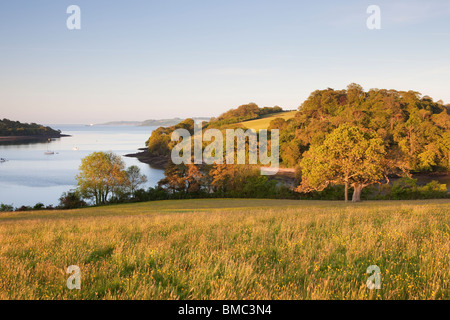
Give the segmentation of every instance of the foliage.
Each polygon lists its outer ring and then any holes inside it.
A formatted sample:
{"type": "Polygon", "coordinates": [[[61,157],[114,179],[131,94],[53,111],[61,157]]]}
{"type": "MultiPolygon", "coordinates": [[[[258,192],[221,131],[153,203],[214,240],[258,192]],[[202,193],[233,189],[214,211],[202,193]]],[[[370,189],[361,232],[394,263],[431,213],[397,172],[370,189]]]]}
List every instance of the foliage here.
{"type": "Polygon", "coordinates": [[[112,194],[117,193],[121,188],[127,184],[127,175],[125,169],[125,165],[122,159],[117,155],[111,152],[94,152],[81,160],[80,171],[76,178],[78,182],[78,190],[83,197],[89,199],[94,199],[96,205],[104,204],[108,201],[108,197],[112,194]]]}
{"type": "Polygon", "coordinates": [[[193,164],[185,165],[186,164],[176,165],[170,162],[167,167],[165,171],[165,178],[161,180],[158,184],[159,188],[160,187],[166,188],[168,191],[173,193],[178,192],[198,192],[202,190],[202,186],[204,189],[204,177],[197,166],[193,164]]]}
{"type": "Polygon", "coordinates": [[[239,125],[245,128],[258,130],[257,131],[266,129],[271,130],[270,125],[272,121],[276,120],[280,121],[280,119],[282,119],[287,122],[289,120],[295,117],[295,115],[299,112],[295,111],[282,111],[284,112],[276,113],[272,113],[268,115],[262,116],[254,120],[251,120],[238,123],[238,125],[239,125]]]}
{"type": "Polygon", "coordinates": [[[137,166],[133,165],[133,166],[128,167],[126,171],[127,178],[126,183],[126,187],[127,191],[133,194],[138,190],[141,185],[146,183],[147,182],[147,178],[145,175],[141,174],[140,168],[137,166]]]}
{"type": "Polygon", "coordinates": [[[385,151],[382,139],[373,133],[365,132],[355,126],[344,124],[329,134],[321,144],[313,144],[308,152],[305,153],[301,162],[302,176],[302,183],[296,190],[300,192],[309,192],[315,190],[321,191],[330,184],[343,184],[346,186],[345,193],[345,197],[347,201],[347,187],[351,185],[354,189],[353,201],[356,202],[360,201],[360,195],[363,188],[377,182],[383,178],[384,168],[383,160],[385,155],[385,151]]]}
{"type": "MultiPolygon", "coordinates": [[[[275,118],[266,127],[280,130],[280,164],[285,167],[295,167],[313,144],[321,144],[331,132],[343,124],[359,127],[364,131],[376,133],[383,141],[386,151],[384,164],[389,174],[404,175],[410,172],[433,172],[450,170],[450,109],[440,101],[435,102],[428,96],[421,96],[418,92],[374,89],[365,92],[360,85],[350,84],[346,90],[327,89],[314,91],[302,104],[294,117],[282,120],[275,118]]],[[[282,111],[279,107],[269,108],[259,108],[253,102],[228,111],[207,123],[204,128],[217,128],[222,130],[250,124],[242,121],[256,119],[282,111]]],[[[170,136],[177,126],[167,128],[157,128],[147,142],[150,154],[168,157],[175,142],[171,142],[170,136]]],[[[179,127],[186,127],[192,134],[194,121],[189,119],[179,124],[179,127]]]]}
{"type": "Polygon", "coordinates": [[[51,137],[59,137],[61,132],[45,126],[34,123],[29,124],[27,123],[21,123],[18,121],[13,121],[6,119],[2,119],[4,120],[0,120],[0,136],[20,136],[39,135],[51,137]]]}
{"type": "Polygon", "coordinates": [[[160,127],[153,131],[149,139],[146,143],[147,148],[149,153],[155,156],[169,156],[171,151],[173,147],[176,143],[171,141],[171,136],[174,131],[178,129],[185,129],[189,131],[192,136],[194,133],[194,127],[195,123],[193,119],[187,119],[174,126],[168,127],[160,127]]]}
{"type": "MultiPolygon", "coordinates": [[[[241,127],[240,122],[247,120],[260,118],[259,117],[281,112],[283,111],[280,107],[276,106],[272,108],[268,107],[260,108],[254,103],[250,103],[231,110],[223,114],[217,118],[214,118],[204,124],[203,128],[204,130],[214,128],[224,130],[227,128],[241,127]]],[[[171,141],[171,134],[177,129],[186,129],[192,136],[194,133],[194,129],[195,121],[192,119],[187,119],[174,126],[168,127],[160,127],[153,131],[150,137],[146,142],[146,146],[148,147],[148,151],[151,155],[156,156],[169,157],[172,149],[178,142],[174,141],[171,141]]]]}
{"type": "Polygon", "coordinates": [[[168,194],[176,195],[175,198],[194,197],[244,197],[253,198],[258,197],[263,198],[278,197],[278,190],[276,181],[270,180],[265,176],[261,176],[259,167],[250,165],[231,165],[223,164],[205,165],[201,166],[192,164],[188,165],[175,165],[170,162],[165,172],[165,178],[159,182],[159,187],[167,191],[168,194]]]}
{"type": "Polygon", "coordinates": [[[10,212],[14,211],[14,209],[12,205],[8,205],[6,204],[0,203],[0,212],[10,212]]]}
{"type": "Polygon", "coordinates": [[[45,206],[44,204],[39,202],[39,203],[36,204],[33,208],[33,210],[42,210],[46,207],[45,206]]]}
{"type": "Polygon", "coordinates": [[[34,209],[32,207],[23,205],[23,206],[20,207],[15,209],[15,211],[20,212],[26,211],[30,211],[34,209]]]}
{"type": "Polygon", "coordinates": [[[87,203],[83,200],[81,195],[79,191],[77,190],[70,190],[72,191],[64,192],[59,199],[59,205],[58,207],[62,209],[74,209],[83,207],[87,206],[87,203]]]}
{"type": "Polygon", "coordinates": [[[228,127],[231,125],[237,124],[241,126],[243,122],[251,120],[259,119],[269,115],[283,112],[282,108],[278,106],[272,107],[266,107],[260,108],[254,103],[248,103],[250,104],[242,105],[236,109],[232,109],[228,111],[216,118],[211,119],[211,121],[206,124],[206,127],[220,128],[224,127],[228,127]]]}
{"type": "Polygon", "coordinates": [[[386,198],[399,200],[414,199],[444,198],[447,194],[447,188],[445,184],[440,184],[436,181],[432,181],[424,186],[419,186],[416,179],[406,177],[398,180],[394,182],[390,192],[386,198]]]}
{"type": "MultiPolygon", "coordinates": [[[[286,129],[293,132],[294,140],[285,140],[280,142],[280,146],[283,151],[284,144],[294,141],[299,145],[300,150],[308,149],[311,144],[319,144],[323,142],[327,135],[344,123],[362,128],[369,131],[375,132],[383,139],[387,153],[386,157],[387,163],[394,173],[399,170],[407,171],[445,171],[450,169],[449,157],[450,147],[450,118],[448,109],[441,101],[435,102],[428,96],[420,97],[419,92],[378,89],[372,89],[366,92],[358,84],[350,84],[346,90],[338,90],[330,89],[314,91],[301,106],[293,127],[286,129]]],[[[280,154],[284,162],[284,152],[280,154]]]]}
{"type": "Polygon", "coordinates": [[[260,114],[260,108],[254,103],[248,103],[250,104],[242,105],[236,109],[232,109],[221,115],[217,118],[217,121],[230,120],[234,120],[238,122],[245,120],[253,119],[257,118],[260,114]]]}

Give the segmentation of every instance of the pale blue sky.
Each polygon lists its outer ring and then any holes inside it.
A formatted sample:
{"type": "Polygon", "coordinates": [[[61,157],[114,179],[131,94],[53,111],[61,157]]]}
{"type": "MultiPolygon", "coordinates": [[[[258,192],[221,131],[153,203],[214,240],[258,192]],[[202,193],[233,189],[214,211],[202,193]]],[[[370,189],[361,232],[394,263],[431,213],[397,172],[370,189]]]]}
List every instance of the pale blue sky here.
{"type": "Polygon", "coordinates": [[[15,0],[0,2],[0,117],[30,122],[51,123],[96,123],[105,121],[198,116],[216,116],[229,109],[252,101],[263,107],[278,105],[286,109],[296,109],[313,90],[328,88],[342,89],[354,81],[366,88],[412,89],[450,104],[450,1],[373,1],[223,0],[95,1],[70,0],[34,1],[15,0]],[[81,30],[70,31],[66,27],[66,9],[71,3],[81,7],[81,30]],[[366,28],[367,7],[373,4],[380,6],[382,30],[370,30],[366,28]]]}

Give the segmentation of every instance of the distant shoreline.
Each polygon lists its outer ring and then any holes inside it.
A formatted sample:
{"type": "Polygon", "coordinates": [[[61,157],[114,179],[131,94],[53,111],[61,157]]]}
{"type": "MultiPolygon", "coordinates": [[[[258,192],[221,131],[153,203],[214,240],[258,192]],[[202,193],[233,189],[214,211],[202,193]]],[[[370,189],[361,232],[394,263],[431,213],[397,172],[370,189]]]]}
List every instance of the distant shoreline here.
{"type": "MultiPolygon", "coordinates": [[[[152,119],[141,121],[115,121],[97,124],[94,126],[125,126],[148,127],[168,127],[173,126],[187,119],[179,118],[172,118],[170,119],[163,119],[155,120],[157,119],[152,119]]],[[[210,121],[211,117],[193,117],[192,119],[195,121],[210,121]]]]}

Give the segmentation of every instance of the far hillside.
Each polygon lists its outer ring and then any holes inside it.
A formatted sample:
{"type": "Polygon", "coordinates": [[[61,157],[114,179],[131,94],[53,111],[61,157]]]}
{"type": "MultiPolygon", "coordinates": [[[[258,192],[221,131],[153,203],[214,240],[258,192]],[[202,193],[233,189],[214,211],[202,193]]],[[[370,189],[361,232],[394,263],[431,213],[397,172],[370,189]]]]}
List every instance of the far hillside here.
{"type": "MultiPolygon", "coordinates": [[[[174,126],[181,122],[185,120],[186,119],[178,118],[173,118],[169,119],[161,119],[157,120],[155,119],[151,119],[143,121],[115,121],[99,124],[97,125],[108,126],[128,126],[161,127],[167,127],[174,126]]],[[[195,121],[208,121],[211,119],[207,117],[193,117],[195,118],[191,118],[195,121]]]]}

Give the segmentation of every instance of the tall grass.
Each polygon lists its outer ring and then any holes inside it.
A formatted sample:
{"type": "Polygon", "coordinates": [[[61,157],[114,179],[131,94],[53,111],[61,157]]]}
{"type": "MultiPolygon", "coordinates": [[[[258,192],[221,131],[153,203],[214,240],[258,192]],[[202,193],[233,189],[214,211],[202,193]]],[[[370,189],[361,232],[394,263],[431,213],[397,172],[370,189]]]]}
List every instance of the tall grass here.
{"type": "Polygon", "coordinates": [[[6,213],[0,215],[0,299],[446,299],[450,298],[450,221],[449,200],[397,202],[371,202],[355,205],[332,202],[279,201],[275,200],[248,201],[242,200],[208,200],[166,201],[58,212],[6,213]],[[381,267],[382,290],[368,290],[366,269],[372,264],[381,267]],[[81,269],[81,290],[70,290],[65,286],[69,275],[64,272],[69,265],[78,265],[81,269]]]}

